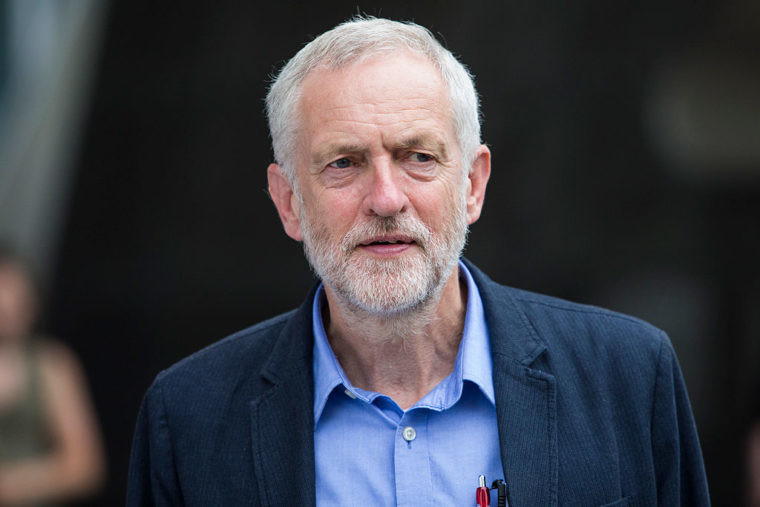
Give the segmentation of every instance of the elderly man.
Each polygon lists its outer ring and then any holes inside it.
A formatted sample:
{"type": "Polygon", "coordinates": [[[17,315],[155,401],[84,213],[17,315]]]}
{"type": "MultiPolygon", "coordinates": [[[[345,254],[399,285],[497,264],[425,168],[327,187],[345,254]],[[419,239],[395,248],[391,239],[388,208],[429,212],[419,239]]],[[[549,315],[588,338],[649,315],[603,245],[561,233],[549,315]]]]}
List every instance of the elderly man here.
{"type": "Polygon", "coordinates": [[[128,505],[474,505],[479,476],[505,480],[511,505],[703,505],[709,503],[699,443],[677,360],[664,332],[633,318],[497,285],[460,256],[469,226],[479,218],[490,173],[490,150],[481,143],[477,94],[468,71],[422,27],[380,19],[355,19],[317,37],[286,64],[268,93],[267,106],[276,162],[268,167],[269,190],[287,235],[303,244],[308,260],[321,281],[300,308],[230,336],[161,373],[145,397],[134,439],[128,505]]]}

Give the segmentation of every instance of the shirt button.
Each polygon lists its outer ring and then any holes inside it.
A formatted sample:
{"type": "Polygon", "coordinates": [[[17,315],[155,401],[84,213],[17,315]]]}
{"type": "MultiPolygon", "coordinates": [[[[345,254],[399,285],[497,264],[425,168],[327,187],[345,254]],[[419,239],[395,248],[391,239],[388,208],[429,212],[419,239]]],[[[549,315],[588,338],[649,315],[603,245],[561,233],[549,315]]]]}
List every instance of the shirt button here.
{"type": "Polygon", "coordinates": [[[403,438],[408,442],[409,442],[413,441],[416,437],[416,432],[414,428],[410,426],[408,426],[403,429],[402,434],[403,438]]]}

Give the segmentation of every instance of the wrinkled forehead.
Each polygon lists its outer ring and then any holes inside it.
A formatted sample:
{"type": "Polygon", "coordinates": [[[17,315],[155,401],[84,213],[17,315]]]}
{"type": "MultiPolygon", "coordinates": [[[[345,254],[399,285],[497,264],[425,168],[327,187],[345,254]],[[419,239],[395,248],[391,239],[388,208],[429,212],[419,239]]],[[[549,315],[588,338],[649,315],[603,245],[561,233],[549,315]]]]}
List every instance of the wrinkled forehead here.
{"type": "MultiPolygon", "coordinates": [[[[314,110],[331,108],[339,112],[363,105],[375,105],[377,110],[385,110],[390,116],[401,118],[406,112],[401,105],[411,108],[432,109],[429,119],[438,121],[443,129],[454,133],[454,125],[451,96],[438,68],[425,55],[405,49],[396,49],[361,56],[338,66],[330,62],[324,62],[310,71],[301,83],[297,106],[299,130],[303,134],[306,126],[304,121],[314,110]]],[[[319,124],[310,123],[309,128],[318,128],[319,124]]]]}
{"type": "Polygon", "coordinates": [[[344,88],[354,88],[358,85],[364,86],[368,90],[372,90],[378,83],[391,84],[406,84],[411,87],[424,88],[438,88],[442,96],[448,96],[448,90],[438,68],[428,59],[424,55],[407,50],[398,50],[392,53],[385,52],[365,56],[339,66],[323,63],[317,66],[306,75],[301,85],[302,97],[310,91],[319,90],[322,86],[329,85],[335,82],[342,82],[344,88]],[[386,83],[383,78],[395,75],[399,78],[394,83],[386,83]],[[346,76],[351,79],[346,81],[346,76]]]}

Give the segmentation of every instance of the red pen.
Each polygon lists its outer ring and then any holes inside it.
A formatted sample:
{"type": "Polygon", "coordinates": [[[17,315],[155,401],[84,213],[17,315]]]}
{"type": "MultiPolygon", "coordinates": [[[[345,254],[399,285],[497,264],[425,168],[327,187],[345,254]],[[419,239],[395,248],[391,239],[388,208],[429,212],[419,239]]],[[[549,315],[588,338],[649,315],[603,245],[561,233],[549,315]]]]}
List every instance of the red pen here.
{"type": "Polygon", "coordinates": [[[476,491],[476,502],[478,507],[490,507],[490,492],[486,485],[485,476],[480,474],[479,479],[479,486],[476,491]]]}

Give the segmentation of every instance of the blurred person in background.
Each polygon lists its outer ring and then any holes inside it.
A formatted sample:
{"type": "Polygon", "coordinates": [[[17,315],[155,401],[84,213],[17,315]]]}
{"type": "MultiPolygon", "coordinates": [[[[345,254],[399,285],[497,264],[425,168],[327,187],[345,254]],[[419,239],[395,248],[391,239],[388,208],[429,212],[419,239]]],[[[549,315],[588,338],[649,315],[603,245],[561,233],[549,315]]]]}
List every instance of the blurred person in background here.
{"type": "Polygon", "coordinates": [[[753,394],[754,403],[751,407],[751,413],[749,429],[746,438],[746,466],[747,470],[746,504],[750,507],[760,507],[760,379],[757,379],[753,394]]]}
{"type": "Polygon", "coordinates": [[[757,418],[749,433],[747,443],[748,486],[748,505],[751,507],[760,507],[760,418],[757,418]]]}
{"type": "Polygon", "coordinates": [[[62,343],[33,333],[38,307],[37,293],[28,269],[21,260],[7,249],[0,247],[0,505],[49,505],[83,498],[97,492],[104,479],[105,466],[100,433],[89,395],[84,374],[72,351],[62,343]]]}

